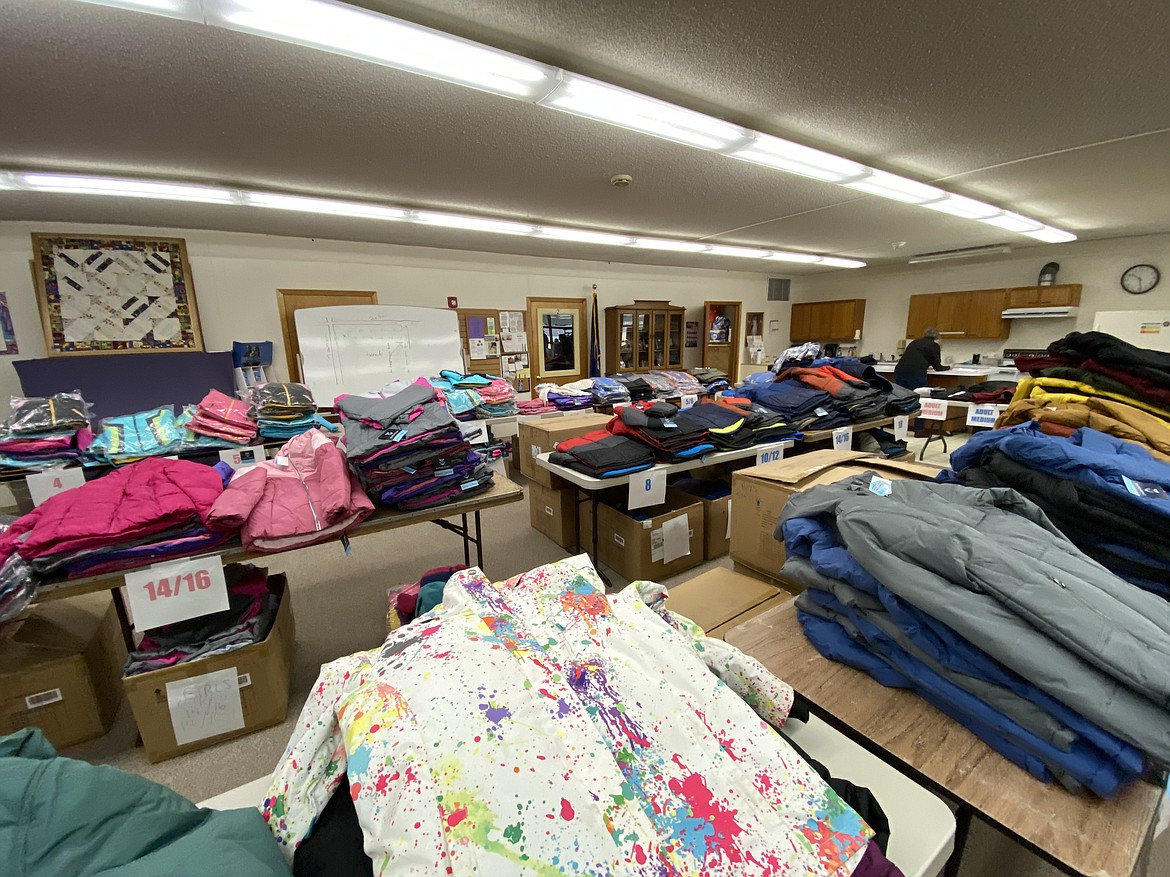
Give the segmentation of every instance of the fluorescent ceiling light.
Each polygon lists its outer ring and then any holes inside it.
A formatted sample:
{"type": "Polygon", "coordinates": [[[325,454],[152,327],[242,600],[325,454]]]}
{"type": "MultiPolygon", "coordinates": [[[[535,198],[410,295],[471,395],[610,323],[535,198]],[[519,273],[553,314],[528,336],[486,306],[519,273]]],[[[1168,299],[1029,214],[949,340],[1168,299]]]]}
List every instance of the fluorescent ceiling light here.
{"type": "Polygon", "coordinates": [[[910,204],[923,204],[943,198],[947,193],[935,187],[879,170],[873,170],[870,174],[857,180],[849,181],[842,183],[847,187],[882,197],[910,204]]]}
{"type": "Polygon", "coordinates": [[[784,251],[771,251],[765,258],[772,260],[799,263],[817,263],[822,261],[823,257],[809,254],[796,253],[784,251]]]}
{"type": "Polygon", "coordinates": [[[580,229],[546,226],[539,228],[538,235],[559,240],[606,245],[626,246],[630,244],[633,239],[630,235],[623,235],[580,229]]]}
{"type": "Polygon", "coordinates": [[[650,238],[635,238],[630,245],[636,248],[678,252],[699,253],[708,250],[708,245],[684,241],[650,238]]]}
{"type": "Polygon", "coordinates": [[[472,230],[508,234],[526,235],[534,233],[536,229],[533,225],[501,220],[472,216],[424,211],[416,211],[413,218],[417,221],[425,224],[449,228],[472,230]]]}
{"type": "Polygon", "coordinates": [[[866,263],[863,261],[833,257],[824,257],[820,259],[819,264],[832,267],[847,268],[858,268],[865,267],[866,263]]]}
{"type": "Polygon", "coordinates": [[[25,187],[40,191],[64,193],[109,195],[193,202],[220,203],[236,203],[237,197],[236,192],[224,189],[204,186],[61,174],[24,173],[19,178],[25,187]]]}
{"type": "Polygon", "coordinates": [[[360,202],[354,202],[261,192],[243,192],[244,200],[247,205],[253,206],[323,214],[387,220],[402,220],[407,218],[409,212],[404,209],[360,202]]]}
{"type": "Polygon", "coordinates": [[[557,81],[557,68],[438,31],[330,0],[205,0],[207,23],[340,54],[519,99],[534,100],[548,93],[557,81]]]}
{"type": "Polygon", "coordinates": [[[863,176],[870,171],[867,167],[850,160],[765,134],[756,134],[751,142],[726,154],[732,157],[824,181],[837,183],[863,176]]]}
{"type": "Polygon", "coordinates": [[[1030,232],[1024,232],[1025,235],[1044,242],[1053,243],[1060,243],[1072,241],[1078,239],[1075,234],[1050,226],[1044,226],[1040,231],[1030,232]]]}
{"type": "Polygon", "coordinates": [[[17,188],[16,178],[14,174],[4,171],[0,171],[0,190],[12,189],[17,188]]]}
{"type": "Polygon", "coordinates": [[[1004,212],[999,208],[976,200],[953,194],[948,194],[943,200],[921,204],[925,208],[967,219],[985,219],[999,215],[1004,212]]]}
{"type": "Polygon", "coordinates": [[[707,254],[714,255],[750,258],[763,258],[768,257],[771,251],[763,249],[733,246],[713,245],[707,250],[707,254]]]}
{"type": "Polygon", "coordinates": [[[201,0],[80,0],[87,3],[141,12],[145,12],[200,23],[204,23],[201,0]]]}
{"type": "Polygon", "coordinates": [[[1013,232],[1026,233],[1040,231],[1045,227],[1043,224],[1016,213],[1005,211],[1000,215],[986,218],[979,221],[1013,232]]]}
{"type": "Polygon", "coordinates": [[[560,86],[548,96],[538,101],[540,105],[605,122],[676,142],[711,150],[722,150],[741,141],[748,135],[743,129],[721,120],[605,83],[565,72],[560,86]]]}

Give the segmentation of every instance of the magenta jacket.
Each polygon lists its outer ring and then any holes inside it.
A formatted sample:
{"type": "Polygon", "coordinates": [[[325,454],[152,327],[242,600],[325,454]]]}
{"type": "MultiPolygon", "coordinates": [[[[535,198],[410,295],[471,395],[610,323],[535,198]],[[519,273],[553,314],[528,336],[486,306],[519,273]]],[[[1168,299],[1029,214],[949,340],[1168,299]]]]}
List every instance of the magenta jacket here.
{"type": "Polygon", "coordinates": [[[344,455],[320,429],[313,429],[289,440],[272,459],[239,471],[212,507],[208,521],[212,528],[226,530],[239,528],[242,541],[247,548],[262,551],[279,551],[323,541],[336,536],[363,520],[373,511],[373,505],[349,469],[344,455]]]}

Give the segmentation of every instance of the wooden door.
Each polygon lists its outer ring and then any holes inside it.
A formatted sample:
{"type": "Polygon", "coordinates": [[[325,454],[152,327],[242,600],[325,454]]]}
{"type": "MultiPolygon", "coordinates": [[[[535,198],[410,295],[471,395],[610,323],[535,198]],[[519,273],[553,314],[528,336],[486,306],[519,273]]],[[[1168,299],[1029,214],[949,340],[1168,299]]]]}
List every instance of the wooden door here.
{"type": "Polygon", "coordinates": [[[921,294],[911,296],[907,321],[906,338],[911,339],[919,338],[928,327],[937,326],[940,294],[921,294]]]}
{"type": "Polygon", "coordinates": [[[292,382],[301,380],[299,361],[299,341],[297,337],[294,313],[302,308],[329,307],[355,305],[378,305],[377,295],[375,291],[324,290],[278,289],[276,293],[289,378],[292,382]]]}
{"type": "Polygon", "coordinates": [[[829,340],[832,329],[832,305],[824,303],[816,303],[813,307],[810,318],[810,330],[811,340],[821,342],[829,340]]]}
{"type": "Polygon", "coordinates": [[[1001,317],[1008,297],[1004,290],[981,290],[968,293],[968,311],[966,331],[966,338],[993,339],[1006,338],[1010,328],[1007,321],[1001,317]]]}
{"type": "Polygon", "coordinates": [[[854,302],[849,300],[831,302],[830,307],[830,340],[837,341],[845,341],[852,340],[854,333],[854,302]]]}
{"type": "Polygon", "coordinates": [[[670,312],[668,316],[669,323],[668,338],[668,367],[672,369],[680,369],[682,364],[683,340],[683,312],[670,312]]]}
{"type": "Polygon", "coordinates": [[[791,311],[790,340],[792,344],[804,343],[812,340],[811,329],[811,320],[813,305],[809,303],[792,304],[791,311]]]}
{"type": "Polygon", "coordinates": [[[584,379],[589,373],[589,331],[585,299],[545,298],[528,297],[527,301],[529,361],[533,386],[542,382],[565,384],[584,379]]]}
{"type": "Polygon", "coordinates": [[[960,338],[967,334],[968,320],[971,303],[971,294],[966,292],[940,294],[939,298],[936,326],[944,337],[960,338]]]}

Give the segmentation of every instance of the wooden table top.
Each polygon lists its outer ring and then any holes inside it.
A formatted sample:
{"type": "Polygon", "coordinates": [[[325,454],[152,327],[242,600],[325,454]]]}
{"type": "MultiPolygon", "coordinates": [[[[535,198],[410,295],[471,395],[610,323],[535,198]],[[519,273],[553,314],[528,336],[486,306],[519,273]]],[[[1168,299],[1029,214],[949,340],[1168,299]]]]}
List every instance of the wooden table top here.
{"type": "Polygon", "coordinates": [[[798,622],[793,601],[763,613],[729,631],[725,640],[761,661],[771,671],[794,687],[814,709],[864,743],[874,744],[880,753],[917,771],[988,819],[1072,870],[1092,877],[1130,877],[1148,840],[1162,789],[1147,782],[1136,782],[1110,802],[1089,795],[1073,796],[1056,784],[1044,784],[1004,758],[977,737],[912,692],[882,686],[865,673],[822,657],[806,639],[798,622]]]}

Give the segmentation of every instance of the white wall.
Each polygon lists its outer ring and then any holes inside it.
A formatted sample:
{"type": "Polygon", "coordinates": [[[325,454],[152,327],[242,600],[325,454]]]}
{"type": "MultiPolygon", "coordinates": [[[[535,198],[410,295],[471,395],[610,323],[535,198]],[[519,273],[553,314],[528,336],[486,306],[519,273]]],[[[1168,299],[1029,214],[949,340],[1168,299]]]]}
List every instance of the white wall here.
{"type": "Polygon", "coordinates": [[[1057,282],[1083,284],[1079,316],[1067,319],[1010,321],[1011,333],[1007,340],[957,341],[943,339],[943,355],[961,362],[974,353],[1000,352],[1005,348],[1040,348],[1071,331],[1090,330],[1096,311],[1170,309],[1170,234],[1165,234],[1037,247],[995,259],[845,270],[825,275],[793,278],[792,299],[797,302],[851,298],[867,298],[861,352],[891,355],[904,335],[911,294],[1033,285],[1043,265],[1051,260],[1061,264],[1057,282]],[[1129,295],[1120,288],[1119,278],[1126,268],[1142,262],[1156,265],[1162,273],[1162,281],[1152,292],[1138,296],[1129,295]]]}
{"type": "MultiPolygon", "coordinates": [[[[687,307],[687,320],[701,320],[703,300],[742,300],[745,311],[760,310],[781,321],[778,332],[768,335],[768,354],[774,354],[787,345],[787,304],[766,303],[767,277],[740,272],[629,266],[596,262],[499,255],[424,248],[188,230],[85,226],[72,224],[0,222],[0,291],[7,291],[21,357],[0,357],[0,397],[20,391],[11,359],[45,356],[45,345],[32,284],[30,232],[106,233],[113,235],[159,234],[186,238],[206,350],[228,350],[233,340],[274,340],[276,347],[274,362],[281,373],[285,362],[275,290],[282,288],[376,290],[380,303],[445,307],[447,296],[456,295],[462,307],[524,310],[526,296],[590,297],[592,284],[598,284],[599,307],[629,303],[635,299],[665,300],[687,307]]],[[[700,348],[684,350],[686,367],[700,364],[700,348]]]]}

